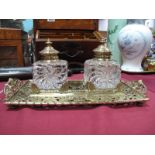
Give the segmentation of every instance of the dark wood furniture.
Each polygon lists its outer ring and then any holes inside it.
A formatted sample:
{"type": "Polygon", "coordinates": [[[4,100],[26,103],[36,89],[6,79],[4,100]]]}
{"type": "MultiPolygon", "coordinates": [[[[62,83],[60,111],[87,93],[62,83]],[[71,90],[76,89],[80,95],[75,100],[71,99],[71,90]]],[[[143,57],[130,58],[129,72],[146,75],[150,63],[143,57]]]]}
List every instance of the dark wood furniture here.
{"type": "MultiPolygon", "coordinates": [[[[59,57],[68,61],[69,63],[69,68],[75,71],[83,70],[83,64],[86,59],[88,59],[92,58],[94,53],[91,51],[95,48],[96,48],[99,43],[97,37],[94,32],[98,32],[98,20],[96,19],[60,19],[50,20],[41,19],[37,20],[34,20],[34,31],[35,35],[36,55],[36,60],[40,59],[39,52],[41,50],[45,47],[45,43],[48,37],[53,43],[54,48],[60,51],[59,57]]],[[[105,32],[101,34],[106,36],[106,32],[105,32]]]]}
{"type": "Polygon", "coordinates": [[[0,67],[11,67],[20,66],[24,66],[23,53],[23,48],[22,44],[24,39],[25,39],[26,33],[21,30],[22,29],[6,28],[0,28],[0,67]]]}

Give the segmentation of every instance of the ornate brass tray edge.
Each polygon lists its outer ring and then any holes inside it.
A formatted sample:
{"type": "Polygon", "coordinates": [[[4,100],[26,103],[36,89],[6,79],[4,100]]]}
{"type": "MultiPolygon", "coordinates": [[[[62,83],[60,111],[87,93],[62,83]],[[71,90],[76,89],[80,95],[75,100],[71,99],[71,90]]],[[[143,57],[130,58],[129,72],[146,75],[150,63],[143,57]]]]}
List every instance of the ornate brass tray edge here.
{"type": "Polygon", "coordinates": [[[82,81],[69,81],[67,85],[61,90],[41,91],[37,89],[38,88],[34,86],[31,81],[26,81],[22,83],[20,80],[14,79],[12,79],[6,84],[5,89],[6,100],[5,104],[10,105],[85,105],[112,104],[116,105],[117,104],[133,103],[138,102],[144,102],[150,99],[146,96],[146,91],[147,91],[146,87],[141,80],[137,81],[132,81],[124,82],[122,81],[115,90],[95,90],[90,84],[89,87],[90,87],[88,90],[88,85],[86,86],[84,85],[82,81]],[[15,89],[16,87],[16,92],[12,93],[13,91],[11,90],[15,89]],[[18,82],[23,84],[17,85],[18,82]]]}

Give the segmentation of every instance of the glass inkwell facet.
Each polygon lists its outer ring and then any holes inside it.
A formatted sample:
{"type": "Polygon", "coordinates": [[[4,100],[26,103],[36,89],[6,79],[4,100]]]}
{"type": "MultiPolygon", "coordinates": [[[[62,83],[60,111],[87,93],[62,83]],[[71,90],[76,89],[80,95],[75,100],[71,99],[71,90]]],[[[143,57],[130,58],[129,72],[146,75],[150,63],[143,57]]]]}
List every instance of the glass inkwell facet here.
{"type": "Polygon", "coordinates": [[[63,60],[60,60],[58,56],[59,51],[55,50],[52,46],[52,43],[49,38],[46,43],[47,45],[41,52],[40,50],[41,60],[34,63],[33,66],[33,83],[40,89],[48,90],[51,89],[57,89],[61,88],[62,85],[67,81],[68,75],[68,65],[67,61],[63,60]]]}
{"type": "Polygon", "coordinates": [[[102,43],[99,46],[93,50],[95,54],[95,57],[92,59],[86,60],[84,64],[84,81],[85,83],[89,82],[93,83],[96,88],[99,89],[116,88],[119,83],[120,83],[121,73],[120,65],[116,62],[113,60],[111,60],[111,52],[107,46],[107,40],[106,38],[102,38],[100,42],[102,43]]]}

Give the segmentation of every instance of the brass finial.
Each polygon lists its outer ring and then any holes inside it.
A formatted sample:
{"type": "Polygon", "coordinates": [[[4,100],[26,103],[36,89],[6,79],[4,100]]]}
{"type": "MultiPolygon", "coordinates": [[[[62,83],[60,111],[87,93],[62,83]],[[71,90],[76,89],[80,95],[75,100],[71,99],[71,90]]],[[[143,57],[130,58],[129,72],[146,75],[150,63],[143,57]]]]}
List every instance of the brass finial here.
{"type": "Polygon", "coordinates": [[[95,57],[101,59],[110,59],[111,57],[111,52],[107,46],[107,38],[101,38],[100,42],[102,43],[98,46],[98,47],[93,50],[95,54],[95,57]]]}
{"type": "Polygon", "coordinates": [[[39,52],[41,56],[41,59],[44,60],[54,60],[58,59],[58,55],[59,51],[57,51],[57,50],[53,48],[52,43],[49,38],[48,38],[46,42],[46,47],[42,50],[39,52]]]}

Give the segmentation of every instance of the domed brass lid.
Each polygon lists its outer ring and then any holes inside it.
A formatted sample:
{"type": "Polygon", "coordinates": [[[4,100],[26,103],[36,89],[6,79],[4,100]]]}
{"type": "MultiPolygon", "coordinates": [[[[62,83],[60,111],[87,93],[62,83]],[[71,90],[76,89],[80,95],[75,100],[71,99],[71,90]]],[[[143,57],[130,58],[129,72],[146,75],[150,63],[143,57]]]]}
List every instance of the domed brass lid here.
{"type": "Polygon", "coordinates": [[[98,47],[93,50],[95,54],[95,58],[102,59],[110,59],[111,57],[111,52],[107,46],[107,38],[102,38],[100,41],[101,43],[98,47]]]}
{"type": "Polygon", "coordinates": [[[48,40],[46,42],[46,47],[42,50],[39,52],[41,56],[41,59],[44,60],[57,60],[58,59],[58,55],[59,51],[58,51],[52,47],[51,43],[52,45],[52,43],[48,37],[48,40]]]}

